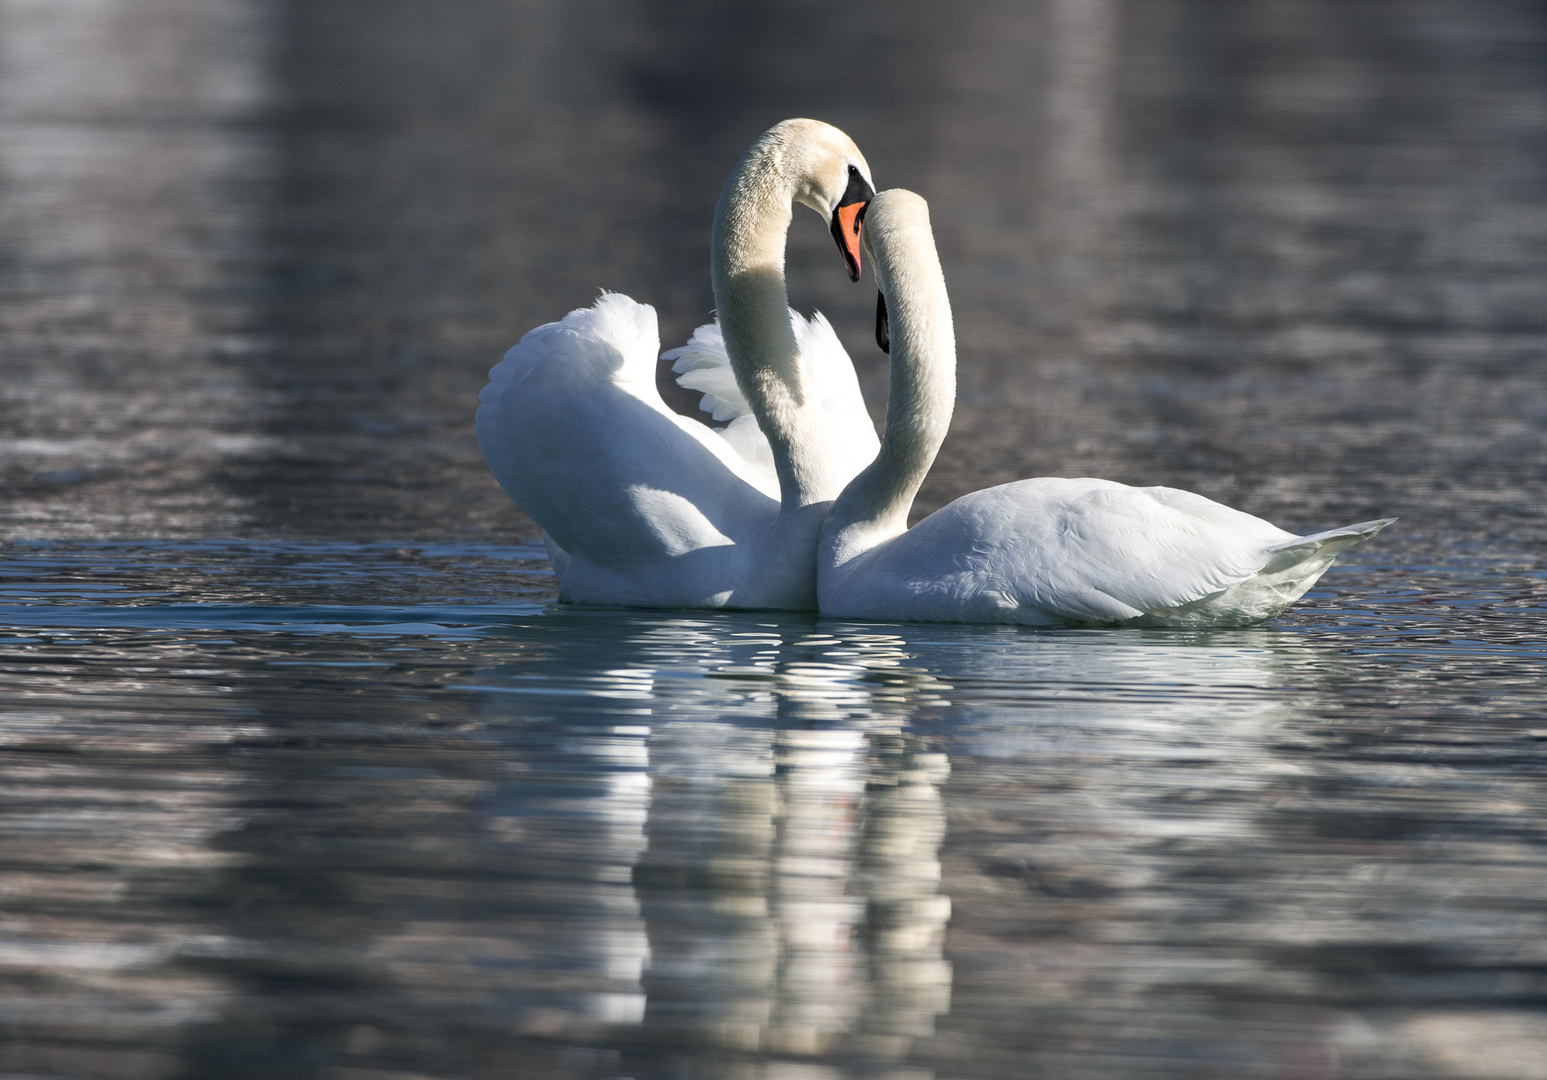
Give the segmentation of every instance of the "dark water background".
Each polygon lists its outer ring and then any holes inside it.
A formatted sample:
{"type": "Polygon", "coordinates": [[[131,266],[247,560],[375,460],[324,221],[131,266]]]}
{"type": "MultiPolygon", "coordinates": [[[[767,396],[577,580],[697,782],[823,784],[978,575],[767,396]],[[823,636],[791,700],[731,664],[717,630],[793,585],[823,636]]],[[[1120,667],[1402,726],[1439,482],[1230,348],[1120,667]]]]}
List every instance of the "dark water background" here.
{"type": "MultiPolygon", "coordinates": [[[[816,1080],[881,1077],[1542,1078],[1547,1066],[1547,7],[1524,0],[1057,0],[944,4],[353,0],[0,0],[0,1077],[477,1077],[816,1080]],[[535,533],[483,470],[469,418],[487,369],[520,333],[613,287],[657,305],[668,347],[708,315],[708,217],[728,166],[759,130],[792,114],[827,118],[855,136],[879,180],[929,197],[957,317],[962,376],[956,422],[919,509],[991,483],[1044,473],[1185,486],[1300,530],[1400,514],[1287,615],[1249,632],[1066,632],[855,624],[810,617],[559,610],[535,533]]],[[[848,285],[821,222],[802,212],[791,234],[792,299],[825,310],[851,348],[876,415],[886,394],[884,359],[870,347],[871,284],[848,285]]]]}

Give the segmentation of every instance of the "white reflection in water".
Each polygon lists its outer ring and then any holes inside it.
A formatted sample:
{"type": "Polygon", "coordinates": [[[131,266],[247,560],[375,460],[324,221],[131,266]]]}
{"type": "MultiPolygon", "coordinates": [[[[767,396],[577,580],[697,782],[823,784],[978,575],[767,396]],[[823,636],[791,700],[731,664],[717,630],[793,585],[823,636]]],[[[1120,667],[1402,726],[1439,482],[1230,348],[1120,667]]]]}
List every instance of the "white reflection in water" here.
{"type": "MultiPolygon", "coordinates": [[[[918,728],[961,721],[958,745],[981,757],[1037,757],[1052,771],[1123,747],[1114,772],[1228,746],[1230,754],[1261,754],[1266,730],[1281,708],[1285,663],[1249,633],[1213,642],[1201,635],[1006,634],[961,628],[912,628],[897,635],[873,626],[749,625],[732,619],[638,619],[608,645],[604,667],[576,678],[619,726],[571,729],[568,751],[608,778],[587,801],[585,812],[606,825],[605,866],[593,880],[612,917],[585,942],[588,963],[611,978],[573,1017],[636,1025],[647,1048],[630,1067],[641,1077],[669,1067],[658,1055],[693,1052],[730,1062],[761,1054],[811,1062],[857,1056],[873,1063],[905,1062],[950,1009],[952,976],[943,948],[952,902],[940,889],[948,763],[918,728]]],[[[1142,816],[1116,785],[1076,795],[1092,813],[1142,816]]]]}
{"type": "Polygon", "coordinates": [[[1277,1063],[1474,1042],[1495,1029],[1412,1011],[1442,993],[1513,1004],[1520,975],[1506,950],[1525,939],[1538,868],[1522,852],[1536,798],[1514,742],[1480,742],[1490,720],[1445,726],[1385,709],[1384,702],[1434,687],[1290,632],[1104,632],[843,624],[796,617],[547,611],[421,633],[450,610],[232,608],[239,615],[133,605],[47,608],[36,635],[13,640],[6,685],[29,695],[29,712],[8,719],[13,815],[7,857],[48,871],[4,874],[8,900],[33,889],[1,965],[28,975],[3,1004],[33,1025],[110,1013],[126,994],[167,1004],[141,1031],[189,1025],[189,1054],[242,1043],[249,1016],[268,1014],[276,1061],[353,1029],[346,1054],[412,1058],[414,1031],[491,1032],[490,1055],[596,1049],[599,1074],[635,1076],[914,1076],[973,1060],[981,1076],[1049,1072],[1100,1044],[1114,1075],[1200,1075],[1208,1061],[1277,1063]],[[1442,872],[1435,840],[1466,853],[1467,877],[1442,872]],[[1355,1027],[1391,999],[1408,1011],[1360,1036],[1355,1027]],[[59,923],[58,910],[90,901],[79,924],[59,923]],[[88,999],[79,988],[108,974],[114,987],[88,999]],[[311,611],[298,636],[268,628],[311,611]]]}
{"type": "MultiPolygon", "coordinates": [[[[546,767],[557,765],[567,783],[529,786],[519,780],[486,804],[492,834],[521,843],[527,858],[564,882],[563,917],[558,920],[559,934],[542,944],[568,983],[541,995],[521,1017],[524,1031],[544,1036],[580,1024],[638,1024],[646,1005],[640,982],[651,952],[632,883],[632,868],[647,847],[645,828],[650,800],[648,725],[632,723],[590,729],[556,741],[546,767]]],[[[619,679],[621,694],[600,696],[639,697],[638,678],[619,679]]]]}
{"type": "MultiPolygon", "coordinates": [[[[577,678],[607,714],[628,724],[569,728],[565,770],[606,776],[569,807],[603,826],[592,898],[577,907],[612,913],[584,944],[589,969],[607,972],[611,983],[538,1030],[560,1031],[589,1019],[639,1024],[647,1045],[808,1058],[841,1053],[898,1062],[950,1006],[950,968],[942,953],[951,901],[940,893],[946,758],[905,729],[919,707],[945,708],[948,686],[914,665],[903,638],[864,629],[833,636],[804,626],[769,625],[739,632],[731,620],[639,620],[607,654],[606,667],[577,678]],[[616,886],[632,878],[631,902],[625,906],[616,886]]],[[[475,678],[491,688],[501,680],[486,673],[475,678]]]]}
{"type": "MultiPolygon", "coordinates": [[[[939,788],[949,771],[944,754],[924,752],[896,726],[754,729],[709,721],[684,720],[665,724],[653,741],[650,847],[637,874],[654,952],[644,983],[648,996],[645,1019],[656,1037],[732,1050],[789,1055],[818,1055],[841,1052],[900,1059],[949,1006],[950,971],[941,954],[950,901],[938,894],[944,810],[939,788]]],[[[844,691],[842,708],[852,712],[854,703],[844,691]]],[[[813,692],[805,675],[801,693],[813,692]]]]}
{"type": "Polygon", "coordinates": [[[952,900],[940,890],[949,762],[920,727],[944,732],[973,759],[1020,758],[1035,762],[1041,778],[1077,768],[1087,779],[1068,795],[1070,813],[1122,821],[1128,836],[1252,828],[1248,818],[1153,815],[1156,786],[1268,782],[1282,767],[1268,750],[1293,677],[1292,653],[1272,648],[1273,634],[1019,634],[935,626],[888,633],[876,626],[749,624],[731,619],[639,619],[606,649],[606,667],[580,680],[625,726],[580,729],[571,749],[609,777],[587,811],[608,824],[608,869],[597,876],[598,889],[633,880],[630,905],[587,943],[594,964],[616,980],[581,1015],[637,1025],[647,1048],[630,1067],[642,1077],[670,1068],[659,1056],[693,1052],[728,1062],[769,1055],[812,1062],[857,1056],[872,1064],[906,1062],[950,1009],[953,977],[943,949],[952,900]],[[1149,765],[1202,756],[1251,762],[1209,777],[1149,765]]]}

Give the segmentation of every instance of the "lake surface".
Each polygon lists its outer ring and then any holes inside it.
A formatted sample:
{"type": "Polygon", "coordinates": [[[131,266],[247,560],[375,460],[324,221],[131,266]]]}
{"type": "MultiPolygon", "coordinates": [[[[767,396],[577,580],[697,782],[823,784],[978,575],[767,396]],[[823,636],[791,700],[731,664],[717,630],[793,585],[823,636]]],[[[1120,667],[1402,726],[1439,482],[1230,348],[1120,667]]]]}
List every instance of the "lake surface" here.
{"type": "MultiPolygon", "coordinates": [[[[1547,11],[1526,1],[1068,0],[850,5],[381,0],[0,0],[0,1076],[839,1080],[843,1078],[1547,1078],[1547,11]],[[479,461],[470,416],[488,368],[521,333],[613,287],[658,305],[667,348],[706,317],[708,215],[730,163],[772,121],[804,113],[835,121],[859,141],[880,183],[929,197],[960,330],[961,390],[953,431],[917,509],[1026,474],[1087,475],[1188,487],[1302,531],[1395,514],[1400,522],[1343,557],[1304,602],[1261,628],[1228,631],[1061,631],[855,623],[804,616],[562,608],[533,524],[507,503],[479,461]]],[[[791,232],[792,300],[833,318],[881,415],[885,359],[871,347],[872,282],[849,286],[822,223],[801,214],[791,232]]]]}

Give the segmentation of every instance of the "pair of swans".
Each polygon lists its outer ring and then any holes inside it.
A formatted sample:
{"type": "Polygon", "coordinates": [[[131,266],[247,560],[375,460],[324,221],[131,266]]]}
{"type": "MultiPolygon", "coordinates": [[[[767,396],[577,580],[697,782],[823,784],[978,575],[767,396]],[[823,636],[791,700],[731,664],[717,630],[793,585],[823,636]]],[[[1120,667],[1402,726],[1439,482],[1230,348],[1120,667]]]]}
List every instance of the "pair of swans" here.
{"type": "Polygon", "coordinates": [[[944,438],[953,409],[955,352],[949,303],[923,199],[901,190],[876,195],[864,157],[843,132],[814,120],[776,124],[746,152],[725,186],[715,214],[711,268],[718,318],[671,354],[681,384],[704,393],[703,407],[729,426],[717,431],[671,412],[654,387],[658,339],[654,310],[615,293],[526,335],[492,371],[476,418],[480,448],[501,486],[541,527],[567,602],[603,605],[788,609],[879,620],[992,622],[1031,625],[1246,625],[1272,616],[1301,596],[1344,548],[1379,531],[1385,519],[1303,537],[1191,493],[1087,479],[1043,478],[994,487],[957,500],[908,530],[907,511],[944,438]],[[876,439],[850,361],[824,318],[805,319],[788,309],[783,270],[785,237],[796,201],[827,217],[852,279],[859,277],[862,249],[870,252],[882,290],[877,341],[891,353],[892,380],[884,441],[876,439]]]}

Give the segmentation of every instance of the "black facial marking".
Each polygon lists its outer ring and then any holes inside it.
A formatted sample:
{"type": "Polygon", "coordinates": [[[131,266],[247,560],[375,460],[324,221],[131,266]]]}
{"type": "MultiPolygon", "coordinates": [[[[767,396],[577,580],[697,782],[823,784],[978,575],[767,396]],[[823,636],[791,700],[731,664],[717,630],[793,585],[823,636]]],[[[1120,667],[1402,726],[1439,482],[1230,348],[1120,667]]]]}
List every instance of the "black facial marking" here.
{"type": "Polygon", "coordinates": [[[831,214],[830,230],[843,256],[851,281],[859,281],[860,273],[857,251],[850,251],[851,238],[845,236],[846,230],[857,240],[870,201],[874,196],[874,191],[861,175],[856,167],[851,165],[848,170],[848,184],[844,194],[831,214]],[[840,210],[858,204],[851,223],[847,225],[842,221],[840,210]]]}
{"type": "MultiPolygon", "coordinates": [[[[863,178],[856,166],[850,165],[848,169],[848,184],[844,194],[839,201],[838,206],[847,206],[859,202],[868,202],[874,198],[875,193],[871,185],[863,178]]],[[[857,218],[856,227],[860,224],[857,218]]]]}
{"type": "Polygon", "coordinates": [[[878,297],[876,319],[876,341],[882,351],[889,354],[890,350],[889,327],[889,318],[884,293],[878,292],[878,297]]]}

